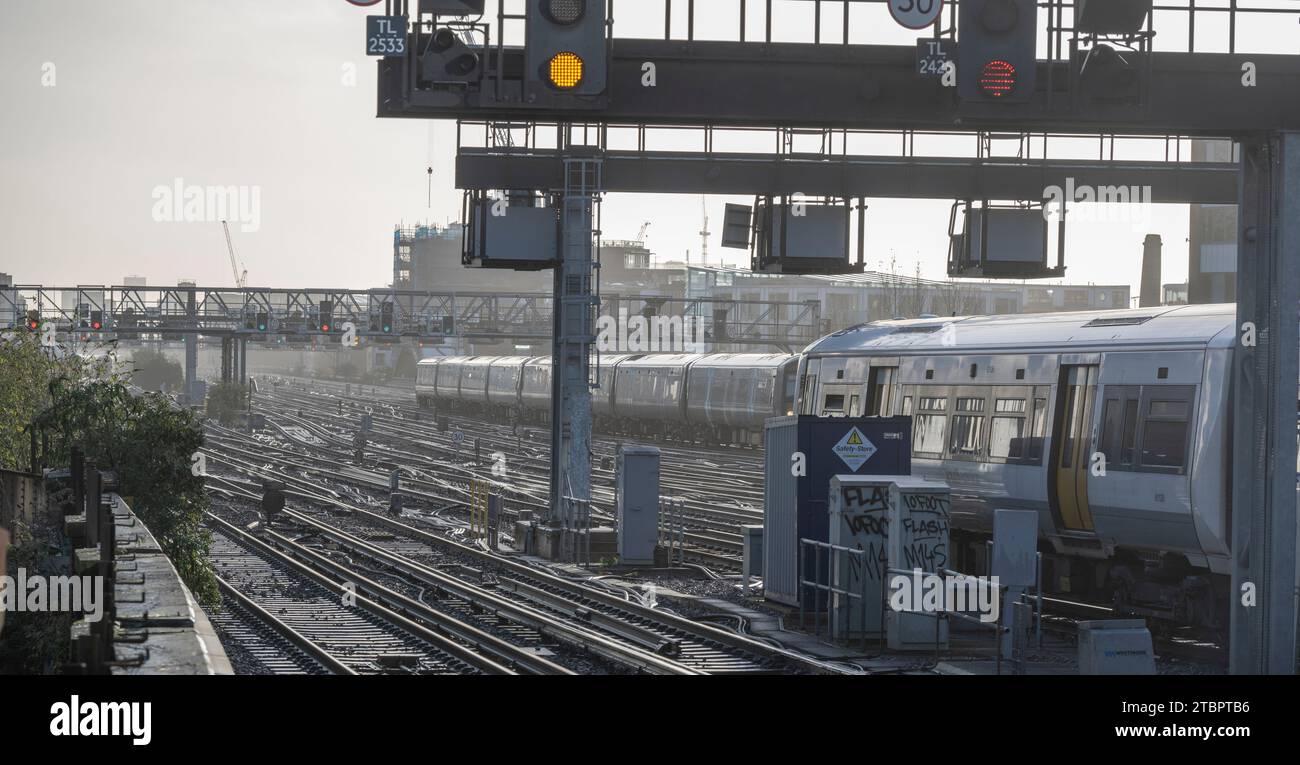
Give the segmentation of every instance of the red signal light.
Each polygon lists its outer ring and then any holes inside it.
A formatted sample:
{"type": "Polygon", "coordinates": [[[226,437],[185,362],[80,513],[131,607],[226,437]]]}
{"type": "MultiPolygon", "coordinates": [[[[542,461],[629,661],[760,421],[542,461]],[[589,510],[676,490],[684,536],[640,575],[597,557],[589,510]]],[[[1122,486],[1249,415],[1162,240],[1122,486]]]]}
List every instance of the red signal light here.
{"type": "Polygon", "coordinates": [[[91,327],[93,330],[98,331],[102,329],[102,323],[98,322],[92,322],[91,327]]]}
{"type": "Polygon", "coordinates": [[[32,320],[28,320],[28,329],[32,331],[36,331],[39,327],[39,322],[32,320]]]}
{"type": "Polygon", "coordinates": [[[331,328],[329,324],[322,324],[320,328],[322,332],[330,332],[331,328]]]}
{"type": "Polygon", "coordinates": [[[1016,89],[1017,75],[1016,67],[1008,61],[998,59],[987,62],[981,71],[979,79],[979,87],[984,94],[992,98],[1000,98],[1009,94],[1016,89]]]}

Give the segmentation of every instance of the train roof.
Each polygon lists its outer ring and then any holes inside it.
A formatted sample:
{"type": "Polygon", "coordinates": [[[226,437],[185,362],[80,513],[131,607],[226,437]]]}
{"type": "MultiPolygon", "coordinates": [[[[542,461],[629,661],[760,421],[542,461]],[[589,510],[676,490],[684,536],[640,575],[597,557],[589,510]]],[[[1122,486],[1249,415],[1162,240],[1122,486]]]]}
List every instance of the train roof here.
{"type": "Polygon", "coordinates": [[[753,368],[776,368],[790,361],[795,357],[791,354],[777,353],[762,354],[722,353],[701,355],[693,366],[697,368],[728,368],[732,367],[753,368]]]}
{"type": "Polygon", "coordinates": [[[699,354],[675,353],[666,353],[662,354],[650,354],[638,356],[624,360],[620,368],[644,367],[653,368],[667,366],[680,366],[699,358],[699,354]]]}
{"type": "Polygon", "coordinates": [[[1109,348],[1126,344],[1142,347],[1206,347],[1212,344],[1231,346],[1237,308],[1232,303],[1102,311],[964,317],[874,322],[834,333],[808,346],[804,353],[837,355],[863,351],[879,351],[889,353],[992,351],[1075,351],[1091,348],[1109,348]]]}
{"type": "MultiPolygon", "coordinates": [[[[766,354],[746,353],[686,354],[682,353],[660,354],[603,353],[600,357],[601,366],[611,366],[624,363],[639,367],[657,367],[666,364],[677,366],[690,362],[705,368],[739,367],[748,368],[775,368],[791,360],[794,355],[781,353],[770,353],[766,354]]],[[[462,356],[423,359],[419,363],[423,365],[447,364],[454,365],[499,363],[512,364],[549,365],[552,359],[547,356],[526,357],[522,356],[462,356]]]]}

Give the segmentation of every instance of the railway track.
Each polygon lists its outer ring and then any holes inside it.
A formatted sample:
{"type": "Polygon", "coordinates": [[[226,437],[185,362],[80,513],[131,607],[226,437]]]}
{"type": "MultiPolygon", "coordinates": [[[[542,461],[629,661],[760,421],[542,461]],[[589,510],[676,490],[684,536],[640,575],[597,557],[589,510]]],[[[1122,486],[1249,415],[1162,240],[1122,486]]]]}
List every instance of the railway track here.
{"type": "Polygon", "coordinates": [[[328,671],[337,674],[516,674],[515,670],[448,637],[428,629],[360,594],[350,604],[347,588],[323,577],[238,528],[210,515],[213,538],[210,559],[223,584],[223,593],[239,610],[231,615],[258,636],[252,650],[264,650],[268,646],[281,650],[268,658],[272,669],[283,669],[288,661],[296,671],[328,671]],[[282,641],[293,644],[290,651],[282,641]]]}
{"type": "MultiPolygon", "coordinates": [[[[351,460],[351,434],[358,429],[360,410],[344,401],[345,416],[338,415],[340,399],[266,387],[253,405],[277,434],[278,445],[268,444],[265,438],[255,444],[244,434],[213,427],[209,446],[228,457],[247,458],[250,452],[272,448],[285,460],[296,462],[293,469],[312,471],[327,481],[347,480],[373,493],[387,494],[388,473],[395,468],[404,471],[403,494],[433,504],[467,507],[470,480],[492,480],[506,499],[507,521],[524,509],[539,515],[547,505],[548,470],[546,461],[547,445],[539,432],[529,432],[530,441],[505,439],[502,426],[457,420],[458,432],[469,433],[483,444],[483,452],[509,454],[509,482],[493,475],[493,463],[477,464],[470,458],[468,442],[456,443],[451,432],[441,432],[412,407],[384,413],[384,407],[369,406],[373,423],[368,452],[373,467],[338,467],[351,460]]],[[[664,496],[682,496],[687,560],[730,569],[738,568],[743,547],[738,527],[761,522],[761,491],[752,480],[762,472],[753,453],[730,455],[707,451],[667,450],[664,457],[664,496]]],[[[596,461],[593,518],[598,522],[613,523],[614,473],[596,461]]],[[[605,445],[612,454],[614,441],[605,445]]]]}
{"type": "MultiPolygon", "coordinates": [[[[546,643],[551,651],[601,663],[589,671],[659,674],[780,674],[842,671],[833,667],[711,625],[698,623],[642,603],[645,595],[635,590],[569,580],[528,565],[497,556],[369,511],[334,502],[326,507],[285,509],[273,529],[261,529],[256,538],[261,544],[336,581],[356,582],[357,590],[393,609],[403,605],[394,591],[376,593],[380,580],[391,583],[399,580],[421,593],[417,603],[406,603],[401,612],[412,619],[419,605],[487,632],[525,635],[533,644],[546,643]]],[[[217,487],[216,491],[251,499],[244,489],[217,487]]],[[[234,526],[221,520],[215,525],[223,531],[234,526]]]]}
{"type": "Polygon", "coordinates": [[[430,585],[457,595],[466,588],[467,580],[455,572],[474,572],[478,578],[488,581],[499,598],[490,604],[503,612],[522,607],[556,615],[569,622],[591,628],[598,633],[651,650],[679,664],[704,674],[757,674],[828,671],[823,664],[710,625],[701,624],[647,605],[641,592],[595,586],[589,582],[572,580],[521,562],[510,560],[414,527],[382,515],[360,510],[349,516],[329,515],[323,519],[295,511],[285,512],[290,519],[321,534],[343,549],[376,563],[392,566],[430,585]],[[428,545],[427,551],[412,554],[410,542],[428,545]]]}
{"type": "MultiPolygon", "coordinates": [[[[368,408],[373,422],[371,441],[377,468],[392,465],[415,471],[428,468],[431,455],[439,461],[437,470],[453,478],[411,478],[410,491],[426,502],[456,507],[467,501],[469,479],[491,479],[490,465],[474,465],[472,443],[478,439],[482,453],[506,452],[512,466],[510,486],[499,487],[508,496],[507,517],[512,520],[520,508],[537,512],[546,506],[547,444],[542,432],[522,427],[517,439],[509,427],[452,416],[447,432],[441,431],[426,413],[411,404],[412,389],[373,388],[374,401],[365,404],[281,386],[264,389],[258,400],[267,416],[296,447],[311,451],[302,434],[341,450],[351,444],[344,436],[356,429],[360,414],[368,408]],[[458,431],[465,439],[456,444],[451,434],[458,431]],[[301,433],[283,431],[285,427],[301,429],[301,433]],[[338,416],[340,400],[345,415],[338,416]]],[[[661,445],[664,456],[664,495],[694,495],[685,507],[685,560],[713,568],[732,569],[739,567],[741,547],[739,526],[762,521],[761,484],[753,480],[762,470],[761,458],[750,450],[720,450],[697,446],[684,448],[661,445]]],[[[1156,640],[1158,654],[1198,662],[1221,663],[1225,654],[1216,643],[1192,637],[1160,635],[1156,640]]],[[[596,519],[609,522],[612,511],[614,473],[604,467],[598,455],[593,468],[596,519]]],[[[377,491],[386,491],[387,481],[383,471],[348,467],[345,474],[377,491]]],[[[1061,612],[1062,625],[1079,618],[1119,618],[1111,609],[1104,613],[1094,610],[1086,614],[1061,612]]],[[[597,438],[593,447],[597,453],[614,454],[618,441],[597,438]]],[[[328,457],[311,469],[328,472],[328,457]]]]}
{"type": "Polygon", "coordinates": [[[250,674],[301,674],[310,675],[331,674],[350,675],[357,674],[353,669],[318,646],[309,639],[232,586],[225,579],[217,578],[221,596],[221,609],[209,614],[209,618],[228,649],[239,651],[243,671],[250,674]]]}

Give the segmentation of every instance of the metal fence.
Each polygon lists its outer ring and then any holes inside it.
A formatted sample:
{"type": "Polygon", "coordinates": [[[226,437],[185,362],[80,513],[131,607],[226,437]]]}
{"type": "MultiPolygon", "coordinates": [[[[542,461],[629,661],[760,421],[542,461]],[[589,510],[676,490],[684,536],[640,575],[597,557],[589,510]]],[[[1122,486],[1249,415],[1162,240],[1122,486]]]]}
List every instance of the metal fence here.
{"type": "Polygon", "coordinates": [[[870,644],[867,623],[868,608],[877,608],[879,617],[878,652],[882,656],[887,650],[888,581],[897,577],[911,577],[918,573],[939,577],[947,593],[949,580],[973,581],[978,588],[994,590],[999,604],[996,621],[988,622],[951,608],[945,597],[937,610],[910,610],[906,612],[935,620],[933,667],[942,659],[942,622],[958,621],[991,631],[995,639],[993,651],[997,675],[1002,673],[1005,653],[1017,675],[1025,672],[1029,643],[1029,625],[1033,625],[1036,644],[1041,645],[1041,584],[1032,594],[1022,591],[1008,598],[1011,587],[1000,584],[994,577],[978,577],[946,569],[934,572],[888,567],[882,567],[882,583],[878,600],[869,597],[867,571],[872,562],[865,551],[805,538],[800,540],[800,568],[798,579],[801,626],[812,616],[814,635],[823,636],[823,626],[828,640],[851,643],[851,611],[855,611],[862,626],[859,637],[861,650],[866,653],[870,644]],[[857,590],[836,583],[836,574],[844,563],[856,563],[862,573],[857,590]],[[1003,641],[1005,635],[1011,635],[1010,650],[1004,650],[1003,641]],[[1007,623],[1007,609],[1014,609],[1016,615],[1007,623]]]}

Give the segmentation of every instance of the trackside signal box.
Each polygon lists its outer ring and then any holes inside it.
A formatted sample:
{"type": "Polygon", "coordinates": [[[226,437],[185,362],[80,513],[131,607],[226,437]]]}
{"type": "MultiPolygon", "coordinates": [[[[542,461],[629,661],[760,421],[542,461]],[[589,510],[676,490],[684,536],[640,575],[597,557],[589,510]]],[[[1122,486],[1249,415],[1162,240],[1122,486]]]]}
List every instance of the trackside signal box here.
{"type": "Polygon", "coordinates": [[[902,476],[911,474],[911,417],[870,418],[826,418],[802,415],[769,419],[765,426],[764,546],[764,597],[788,605],[798,605],[799,539],[811,539],[826,543],[830,541],[829,492],[831,478],[838,475],[875,475],[902,476]]]}

